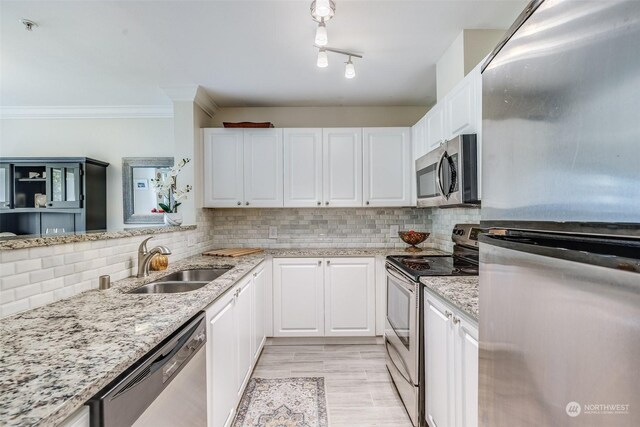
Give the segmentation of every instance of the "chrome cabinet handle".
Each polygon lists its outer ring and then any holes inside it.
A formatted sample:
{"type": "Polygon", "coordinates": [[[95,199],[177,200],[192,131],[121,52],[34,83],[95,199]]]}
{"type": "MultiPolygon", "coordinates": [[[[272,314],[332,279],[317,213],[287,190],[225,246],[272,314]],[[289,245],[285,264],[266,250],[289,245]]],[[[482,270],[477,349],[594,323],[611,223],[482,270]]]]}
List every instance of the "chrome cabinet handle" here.
{"type": "Polygon", "coordinates": [[[318,260],[318,266],[321,266],[322,265],[322,261],[320,260],[318,260]]]}
{"type": "Polygon", "coordinates": [[[249,204],[248,200],[245,204],[247,207],[249,204]]]}
{"type": "Polygon", "coordinates": [[[453,315],[453,313],[448,310],[445,310],[445,314],[448,319],[452,319],[453,315]]]}
{"type": "Polygon", "coordinates": [[[238,200],[237,205],[240,206],[241,204],[240,200],[239,202],[238,200]]]}
{"type": "Polygon", "coordinates": [[[330,260],[327,260],[326,263],[328,265],[330,265],[330,260]]]}
{"type": "Polygon", "coordinates": [[[366,205],[370,205],[370,202],[368,201],[366,201],[366,205]]]}
{"type": "Polygon", "coordinates": [[[460,323],[460,319],[459,318],[454,316],[453,318],[453,322],[454,324],[458,324],[460,323]]]}
{"type": "Polygon", "coordinates": [[[259,273],[255,272],[253,273],[253,277],[257,277],[257,274],[259,273]]]}

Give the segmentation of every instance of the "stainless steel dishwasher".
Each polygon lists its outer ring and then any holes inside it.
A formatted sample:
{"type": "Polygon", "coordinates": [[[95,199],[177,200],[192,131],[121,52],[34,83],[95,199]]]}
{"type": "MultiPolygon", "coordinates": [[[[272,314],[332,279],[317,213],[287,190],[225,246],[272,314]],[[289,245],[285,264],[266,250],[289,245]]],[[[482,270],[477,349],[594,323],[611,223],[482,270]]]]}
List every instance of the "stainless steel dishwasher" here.
{"type": "Polygon", "coordinates": [[[91,427],[122,427],[126,426],[147,427],[182,427],[205,427],[207,423],[206,378],[206,359],[205,355],[206,329],[205,315],[202,313],[191,320],[167,339],[158,347],[146,355],[89,401],[91,417],[91,427]]]}

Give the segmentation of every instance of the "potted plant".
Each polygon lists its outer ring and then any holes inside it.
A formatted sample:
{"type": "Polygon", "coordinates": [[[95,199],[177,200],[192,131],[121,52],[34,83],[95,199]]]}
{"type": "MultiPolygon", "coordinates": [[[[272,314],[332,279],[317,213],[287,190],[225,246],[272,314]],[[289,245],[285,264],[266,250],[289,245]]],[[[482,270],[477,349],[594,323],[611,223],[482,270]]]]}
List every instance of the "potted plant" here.
{"type": "Polygon", "coordinates": [[[177,212],[178,207],[183,203],[180,201],[186,199],[188,194],[192,189],[192,185],[187,185],[181,189],[177,188],[176,178],[184,166],[192,160],[185,158],[172,167],[168,174],[163,174],[155,179],[151,179],[150,182],[160,200],[166,200],[168,203],[158,203],[159,207],[164,211],[164,221],[167,226],[178,226],[182,224],[183,220],[182,215],[177,212]]]}

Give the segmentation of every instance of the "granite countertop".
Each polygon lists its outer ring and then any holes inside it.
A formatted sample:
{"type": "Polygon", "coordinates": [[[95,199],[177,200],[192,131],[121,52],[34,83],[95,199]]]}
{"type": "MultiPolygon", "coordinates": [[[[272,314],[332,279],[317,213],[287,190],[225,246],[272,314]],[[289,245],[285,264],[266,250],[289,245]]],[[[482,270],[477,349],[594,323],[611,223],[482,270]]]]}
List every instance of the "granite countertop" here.
{"type": "MultiPolygon", "coordinates": [[[[0,320],[0,423],[3,427],[54,426],[70,415],[95,394],[187,321],[214,301],[267,257],[326,257],[406,254],[403,249],[350,248],[346,249],[268,249],[263,253],[234,258],[222,258],[197,256],[172,263],[167,270],[153,273],[145,279],[128,278],[113,283],[111,289],[103,291],[93,290],[32,310],[0,320]],[[197,268],[212,268],[231,265],[231,270],[202,288],[188,293],[166,294],[127,294],[126,292],[178,270],[197,268]]],[[[426,248],[421,254],[444,255],[441,251],[426,248]]]]}
{"type": "Polygon", "coordinates": [[[0,238],[0,251],[5,250],[23,249],[30,248],[89,241],[117,239],[126,237],[139,236],[143,236],[196,229],[196,225],[186,225],[184,226],[164,226],[150,227],[132,228],[114,231],[105,231],[87,232],[75,234],[51,235],[31,235],[7,237],[0,238]]]}
{"type": "Polygon", "coordinates": [[[55,426],[75,411],[91,397],[196,314],[201,311],[266,258],[264,253],[237,258],[219,258],[198,256],[173,263],[168,270],[153,273],[145,279],[128,278],[114,283],[111,289],[103,291],[94,290],[1,320],[0,325],[0,423],[3,427],[30,426],[55,426]],[[204,287],[188,293],[164,294],[129,294],[125,292],[177,270],[204,267],[228,266],[234,266],[231,270],[204,287]]]}
{"type": "Polygon", "coordinates": [[[423,276],[420,280],[425,286],[468,315],[477,322],[479,319],[479,280],[478,276],[444,276],[432,277],[423,276]]]}
{"type": "Polygon", "coordinates": [[[303,248],[281,249],[266,249],[265,253],[273,257],[334,257],[379,256],[402,255],[408,255],[412,254],[421,255],[447,255],[449,254],[436,249],[425,247],[422,252],[415,253],[407,252],[402,248],[303,248]]]}

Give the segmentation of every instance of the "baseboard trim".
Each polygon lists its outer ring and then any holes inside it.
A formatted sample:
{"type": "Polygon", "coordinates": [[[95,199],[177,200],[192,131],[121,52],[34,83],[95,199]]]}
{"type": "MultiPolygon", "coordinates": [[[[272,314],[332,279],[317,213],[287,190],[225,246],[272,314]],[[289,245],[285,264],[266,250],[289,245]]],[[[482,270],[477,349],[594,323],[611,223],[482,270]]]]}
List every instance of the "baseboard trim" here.
{"type": "Polygon", "coordinates": [[[384,344],[383,337],[379,336],[373,337],[268,337],[264,346],[295,345],[328,345],[335,344],[339,345],[341,344],[356,345],[379,344],[384,344]]]}

